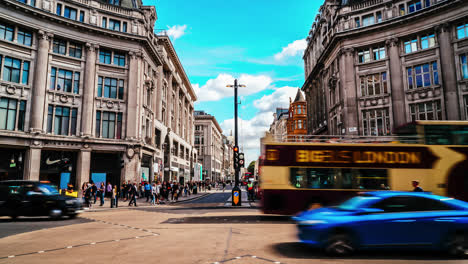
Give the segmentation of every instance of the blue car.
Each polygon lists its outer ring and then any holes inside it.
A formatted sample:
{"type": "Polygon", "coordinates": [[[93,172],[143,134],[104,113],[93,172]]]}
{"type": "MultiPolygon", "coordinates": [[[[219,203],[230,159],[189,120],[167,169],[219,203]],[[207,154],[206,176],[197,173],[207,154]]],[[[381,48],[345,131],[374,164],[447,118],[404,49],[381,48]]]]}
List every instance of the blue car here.
{"type": "Polygon", "coordinates": [[[299,239],[304,243],[324,250],[328,253],[334,255],[347,255],[358,249],[388,248],[393,249],[427,249],[446,250],[450,253],[457,256],[468,257],[468,203],[454,199],[425,193],[386,191],[378,191],[367,193],[354,197],[335,207],[321,208],[303,212],[292,218],[296,221],[299,232],[299,239]]]}

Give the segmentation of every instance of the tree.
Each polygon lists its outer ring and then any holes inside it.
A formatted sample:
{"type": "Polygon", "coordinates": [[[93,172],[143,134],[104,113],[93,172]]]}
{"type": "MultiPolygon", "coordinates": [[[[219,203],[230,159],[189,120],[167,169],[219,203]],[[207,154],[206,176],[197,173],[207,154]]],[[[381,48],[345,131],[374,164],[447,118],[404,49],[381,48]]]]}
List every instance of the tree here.
{"type": "Polygon", "coordinates": [[[248,167],[247,170],[249,172],[253,174],[254,176],[255,165],[255,161],[251,161],[251,162],[248,167]]]}

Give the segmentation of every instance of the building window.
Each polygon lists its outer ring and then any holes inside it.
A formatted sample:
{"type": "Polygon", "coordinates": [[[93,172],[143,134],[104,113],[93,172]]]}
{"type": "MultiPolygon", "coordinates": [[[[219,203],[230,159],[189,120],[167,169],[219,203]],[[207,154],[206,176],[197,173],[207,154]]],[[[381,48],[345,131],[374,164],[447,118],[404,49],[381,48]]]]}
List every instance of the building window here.
{"type": "Polygon", "coordinates": [[[376,47],[372,49],[373,53],[373,59],[376,60],[381,60],[386,58],[386,54],[385,47],[376,47]]]}
{"type": "Polygon", "coordinates": [[[107,28],[107,19],[108,18],[104,17],[102,19],[102,26],[101,24],[102,28],[107,28]]]}
{"type": "Polygon", "coordinates": [[[465,114],[465,118],[468,119],[468,95],[464,95],[464,104],[465,114]]]}
{"type": "Polygon", "coordinates": [[[15,99],[5,98],[4,97],[0,99],[0,129],[5,130],[15,130],[24,131],[26,101],[19,101],[15,99]]]}
{"type": "Polygon", "coordinates": [[[405,49],[405,53],[409,53],[414,52],[418,50],[417,46],[417,42],[418,42],[417,38],[415,39],[413,39],[409,41],[406,41],[404,44],[405,49]]]}
{"type": "MultiPolygon", "coordinates": [[[[20,73],[22,69],[22,72],[23,76],[21,80],[21,83],[27,85],[29,80],[29,62],[25,61],[22,62],[21,60],[9,57],[4,57],[3,64],[3,73],[2,77],[4,81],[12,82],[16,83],[20,83],[20,73]]],[[[0,55],[0,65],[2,62],[2,58],[0,55]]]]}
{"type": "Polygon", "coordinates": [[[69,19],[76,20],[77,20],[77,10],[73,8],[66,6],[64,10],[64,17],[69,19]]]}
{"type": "Polygon", "coordinates": [[[460,56],[461,62],[462,78],[464,79],[468,79],[468,69],[467,58],[467,54],[464,54],[460,56]]]}
{"type": "Polygon", "coordinates": [[[370,96],[386,94],[388,93],[387,75],[386,71],[382,73],[374,74],[360,77],[360,81],[361,91],[361,96],[370,96]]]}
{"type": "Polygon", "coordinates": [[[100,50],[99,57],[100,64],[101,63],[108,64],[111,64],[111,60],[112,52],[108,50],[100,50]]]}
{"type": "Polygon", "coordinates": [[[362,21],[363,19],[362,23],[363,21],[363,26],[369,26],[375,24],[375,19],[374,14],[370,14],[370,15],[363,16],[362,21]]]}
{"type": "MultiPolygon", "coordinates": [[[[468,37],[468,23],[464,23],[466,24],[462,24],[457,27],[457,35],[458,39],[462,39],[468,37]]],[[[0,37],[2,32],[1,28],[1,24],[0,27],[0,37]]]]}
{"type": "Polygon", "coordinates": [[[19,28],[18,32],[17,33],[17,41],[18,43],[23,45],[30,46],[32,45],[32,33],[23,29],[19,28]]]}
{"type": "Polygon", "coordinates": [[[435,101],[424,102],[422,103],[410,104],[410,109],[411,119],[412,121],[421,120],[442,120],[442,116],[441,103],[439,99],[435,101]]]}
{"type": "Polygon", "coordinates": [[[112,19],[109,19],[109,29],[116,31],[120,31],[120,21],[112,19]]]}
{"type": "Polygon", "coordinates": [[[121,66],[125,66],[125,54],[120,53],[116,52],[114,52],[114,59],[113,64],[116,65],[121,66]]]}
{"type": "Polygon", "coordinates": [[[77,114],[77,108],[72,108],[60,106],[48,105],[48,132],[57,135],[63,135],[67,136],[76,134],[77,114]]]}
{"type": "Polygon", "coordinates": [[[422,9],[422,2],[420,1],[415,1],[408,3],[408,12],[411,13],[415,12],[422,9]]]}
{"type": "Polygon", "coordinates": [[[356,28],[360,28],[361,23],[360,25],[360,19],[361,18],[357,17],[355,19],[355,26],[356,28]]]}
{"type": "Polygon", "coordinates": [[[383,22],[382,21],[382,14],[379,10],[378,12],[376,12],[377,23],[383,22]]]}
{"type": "Polygon", "coordinates": [[[52,67],[51,70],[50,91],[51,90],[61,91],[65,92],[78,94],[79,92],[80,73],[62,69],[57,69],[56,67],[52,67]]]}
{"type": "Polygon", "coordinates": [[[62,12],[62,4],[58,3],[57,3],[56,8],[56,14],[60,16],[61,16],[62,12]]]}
{"type": "Polygon", "coordinates": [[[108,0],[108,3],[112,5],[120,6],[120,0],[108,0]]]}
{"type": "Polygon", "coordinates": [[[359,63],[363,63],[370,62],[371,58],[370,57],[370,50],[365,50],[358,52],[359,63]]]}
{"type": "Polygon", "coordinates": [[[70,56],[77,58],[81,58],[82,56],[82,45],[77,43],[71,42],[70,41],[68,51],[70,56]]]}
{"type": "Polygon", "coordinates": [[[84,11],[80,11],[79,21],[82,22],[84,22],[84,14],[85,16],[84,11]]]}
{"type": "Polygon", "coordinates": [[[127,32],[127,22],[123,22],[122,28],[122,32],[127,32]]]}
{"type": "Polygon", "coordinates": [[[14,27],[6,24],[0,23],[0,39],[11,41],[13,41],[14,31],[14,27]]]}
{"type": "Polygon", "coordinates": [[[433,63],[428,63],[407,68],[408,84],[408,89],[412,89],[416,88],[427,87],[434,85],[439,85],[439,81],[438,70],[437,62],[431,62],[433,63]]]}
{"type": "Polygon", "coordinates": [[[390,135],[391,131],[389,115],[389,111],[387,107],[383,109],[362,110],[363,134],[367,136],[381,136],[390,135]]]}
{"type": "Polygon", "coordinates": [[[435,47],[435,38],[434,34],[430,35],[427,35],[421,38],[421,49],[425,49],[435,47]]]}
{"type": "Polygon", "coordinates": [[[103,111],[97,111],[96,116],[96,136],[98,137],[114,139],[122,139],[122,113],[109,112],[103,111]]]}
{"type": "Polygon", "coordinates": [[[406,15],[405,14],[405,5],[404,4],[400,4],[399,6],[399,10],[400,16],[406,15]]]}
{"type": "Polygon", "coordinates": [[[54,38],[53,45],[53,52],[58,54],[65,55],[66,55],[66,50],[67,42],[65,40],[55,39],[54,38]]]}
{"type": "Polygon", "coordinates": [[[124,80],[119,80],[119,79],[103,77],[99,76],[98,79],[98,97],[112,98],[117,99],[123,99],[124,89],[124,80]]]}

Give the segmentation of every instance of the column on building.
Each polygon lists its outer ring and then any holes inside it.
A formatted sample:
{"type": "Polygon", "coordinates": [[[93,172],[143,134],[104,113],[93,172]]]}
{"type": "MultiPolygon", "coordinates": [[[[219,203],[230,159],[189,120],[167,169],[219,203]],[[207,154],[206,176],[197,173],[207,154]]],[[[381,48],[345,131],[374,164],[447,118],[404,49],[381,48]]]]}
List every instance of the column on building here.
{"type": "Polygon", "coordinates": [[[138,114],[138,95],[139,91],[138,76],[138,66],[139,58],[138,54],[134,52],[130,52],[129,72],[128,77],[127,102],[127,121],[127,127],[126,132],[127,138],[137,139],[140,129],[138,125],[138,120],[141,118],[138,114]]]}
{"type": "Polygon", "coordinates": [[[393,112],[393,127],[397,127],[403,125],[407,123],[406,118],[405,90],[403,82],[403,73],[402,73],[400,56],[399,47],[399,40],[396,38],[391,38],[386,41],[386,45],[388,49],[390,69],[390,73],[389,77],[391,86],[391,92],[393,112]]]}
{"type": "Polygon", "coordinates": [[[458,89],[456,73],[456,69],[454,57],[452,41],[451,36],[451,28],[449,24],[442,24],[436,28],[438,39],[439,44],[440,60],[441,64],[439,68],[442,73],[442,81],[445,99],[446,118],[449,120],[460,120],[461,116],[460,113],[460,109],[458,97],[458,89]]]}
{"type": "Polygon", "coordinates": [[[344,107],[343,111],[345,114],[345,122],[344,126],[348,129],[347,130],[346,134],[358,134],[359,123],[357,109],[357,100],[355,79],[354,60],[354,49],[350,48],[344,48],[341,52],[340,63],[340,67],[341,73],[340,73],[342,94],[344,101],[344,107]]]}
{"type": "Polygon", "coordinates": [[[174,88],[175,96],[174,98],[175,102],[173,102],[174,112],[174,120],[175,124],[173,126],[175,131],[174,131],[177,135],[181,136],[180,127],[180,119],[179,121],[180,115],[179,117],[180,103],[179,94],[181,89],[179,83],[176,83],[176,85],[174,88]]]}
{"type": "Polygon", "coordinates": [[[169,74],[169,77],[167,81],[168,82],[167,97],[167,110],[166,108],[167,115],[167,119],[166,117],[167,122],[167,126],[168,128],[172,128],[172,125],[171,112],[173,108],[173,102],[172,98],[173,92],[173,75],[171,71],[169,74]]]}
{"type": "Polygon", "coordinates": [[[84,80],[82,114],[82,118],[81,131],[83,136],[91,137],[93,134],[92,128],[93,126],[94,107],[95,85],[96,63],[96,50],[98,46],[94,44],[86,43],[86,56],[85,73],[84,80]]]}
{"type": "Polygon", "coordinates": [[[47,115],[44,114],[46,95],[46,88],[48,68],[48,57],[50,41],[52,34],[40,30],[37,35],[38,35],[38,47],[37,56],[35,64],[32,98],[31,125],[31,130],[34,131],[43,132],[43,117],[47,115]]]}
{"type": "Polygon", "coordinates": [[[78,154],[77,164],[76,169],[76,176],[75,189],[79,191],[79,196],[80,198],[83,194],[81,192],[81,187],[85,182],[89,182],[90,178],[90,174],[91,154],[91,150],[89,149],[82,149],[78,154]]]}
{"type": "Polygon", "coordinates": [[[38,181],[39,179],[40,172],[41,154],[41,147],[32,146],[31,147],[27,149],[25,157],[24,170],[24,177],[22,177],[26,180],[31,180],[38,181]]]}
{"type": "Polygon", "coordinates": [[[156,102],[155,109],[156,113],[155,117],[156,119],[161,121],[162,119],[162,109],[163,93],[162,95],[163,81],[164,75],[163,66],[157,66],[156,85],[155,90],[156,88],[156,91],[154,101],[156,102]]]}

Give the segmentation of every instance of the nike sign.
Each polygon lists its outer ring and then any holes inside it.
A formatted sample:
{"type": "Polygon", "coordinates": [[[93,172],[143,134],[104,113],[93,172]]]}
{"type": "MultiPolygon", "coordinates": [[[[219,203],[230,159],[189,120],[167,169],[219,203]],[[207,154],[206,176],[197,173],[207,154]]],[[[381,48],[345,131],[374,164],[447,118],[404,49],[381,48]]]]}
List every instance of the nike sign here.
{"type": "Polygon", "coordinates": [[[50,158],[47,158],[46,163],[47,165],[51,165],[61,162],[61,160],[60,159],[51,161],[50,158]]]}

